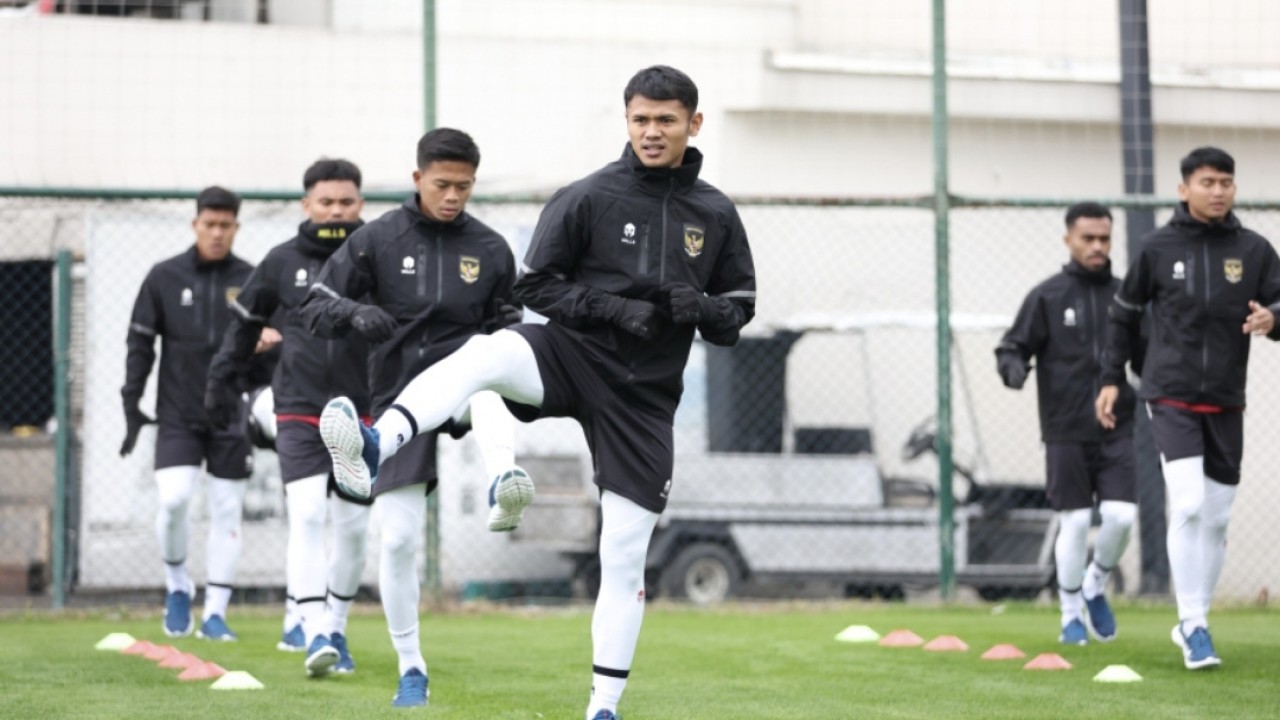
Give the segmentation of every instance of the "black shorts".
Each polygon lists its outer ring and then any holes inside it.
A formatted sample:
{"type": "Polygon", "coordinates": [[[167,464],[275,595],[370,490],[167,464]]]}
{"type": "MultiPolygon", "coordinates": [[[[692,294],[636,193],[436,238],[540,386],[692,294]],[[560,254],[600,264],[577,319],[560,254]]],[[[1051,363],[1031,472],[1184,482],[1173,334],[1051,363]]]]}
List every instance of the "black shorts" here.
{"type": "Polygon", "coordinates": [[[377,478],[372,489],[371,498],[377,497],[380,493],[402,487],[421,483],[425,483],[424,496],[430,494],[438,485],[438,477],[436,464],[438,437],[437,432],[427,432],[416,436],[398,450],[393,456],[380,466],[377,478]]]}
{"type": "Polygon", "coordinates": [[[240,425],[234,430],[208,431],[197,431],[180,425],[160,424],[157,431],[155,469],[184,466],[204,466],[208,474],[218,479],[239,480],[250,478],[253,468],[253,450],[240,425]]]}
{"type": "Polygon", "coordinates": [[[1232,411],[1217,413],[1198,413],[1152,401],[1147,403],[1153,437],[1164,463],[1199,456],[1204,457],[1204,473],[1208,478],[1225,485],[1239,484],[1243,449],[1243,411],[1232,411]]]}
{"type": "Polygon", "coordinates": [[[1131,424],[1128,428],[1108,433],[1102,442],[1090,443],[1046,443],[1046,491],[1051,508],[1060,511],[1093,508],[1095,503],[1108,500],[1136,503],[1136,477],[1134,444],[1131,424]]]}
{"type": "Polygon", "coordinates": [[[614,492],[653,512],[660,513],[665,509],[671,486],[674,459],[673,434],[674,417],[670,412],[622,398],[588,361],[577,342],[542,325],[522,324],[508,328],[524,337],[533,349],[544,389],[542,408],[507,402],[516,418],[526,422],[542,417],[573,417],[582,426],[593,459],[594,481],[598,487],[614,492]]]}
{"type": "Polygon", "coordinates": [[[348,501],[363,505],[371,505],[372,498],[361,499],[348,495],[339,488],[333,476],[331,458],[320,436],[318,426],[297,420],[288,420],[278,423],[275,444],[281,470],[282,481],[286,484],[308,477],[327,475],[328,492],[348,501]]]}

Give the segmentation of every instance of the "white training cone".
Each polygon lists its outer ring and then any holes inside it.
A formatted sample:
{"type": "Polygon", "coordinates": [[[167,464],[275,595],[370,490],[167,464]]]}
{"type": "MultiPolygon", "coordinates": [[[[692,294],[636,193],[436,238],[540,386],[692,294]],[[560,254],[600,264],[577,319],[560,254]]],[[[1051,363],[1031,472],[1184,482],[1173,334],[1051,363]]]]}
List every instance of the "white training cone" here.
{"type": "Polygon", "coordinates": [[[858,643],[875,642],[879,640],[881,636],[868,626],[860,625],[851,625],[835,636],[836,641],[858,643]]]}
{"type": "Polygon", "coordinates": [[[120,652],[137,641],[134,637],[126,633],[110,633],[93,646],[98,650],[120,652]]]}
{"type": "Polygon", "coordinates": [[[1126,665],[1109,665],[1092,678],[1097,682],[1120,683],[1137,682],[1143,680],[1142,676],[1126,665]]]}
{"type": "Polygon", "coordinates": [[[229,671],[209,686],[215,690],[248,690],[263,689],[264,685],[250,674],[244,671],[229,671]]]}

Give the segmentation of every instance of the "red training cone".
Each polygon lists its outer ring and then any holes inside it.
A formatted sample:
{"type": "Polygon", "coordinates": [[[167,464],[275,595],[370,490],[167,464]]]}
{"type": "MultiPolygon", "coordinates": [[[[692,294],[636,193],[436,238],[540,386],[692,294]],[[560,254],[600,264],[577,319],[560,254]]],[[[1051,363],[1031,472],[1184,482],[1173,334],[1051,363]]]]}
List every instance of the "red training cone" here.
{"type": "Polygon", "coordinates": [[[226,670],[212,662],[202,662],[192,665],[177,676],[178,680],[185,681],[194,681],[216,679],[226,674],[226,670]]]}
{"type": "Polygon", "coordinates": [[[144,655],[155,647],[150,641],[140,640],[121,650],[121,654],[134,655],[144,655]]]}
{"type": "Polygon", "coordinates": [[[199,665],[204,663],[201,659],[191,654],[183,653],[180,652],[162,660],[158,663],[158,667],[176,669],[186,669],[194,665],[199,665]]]}
{"type": "Polygon", "coordinates": [[[153,661],[158,661],[166,659],[181,652],[176,648],[169,645],[159,645],[154,647],[142,656],[153,661]]]}

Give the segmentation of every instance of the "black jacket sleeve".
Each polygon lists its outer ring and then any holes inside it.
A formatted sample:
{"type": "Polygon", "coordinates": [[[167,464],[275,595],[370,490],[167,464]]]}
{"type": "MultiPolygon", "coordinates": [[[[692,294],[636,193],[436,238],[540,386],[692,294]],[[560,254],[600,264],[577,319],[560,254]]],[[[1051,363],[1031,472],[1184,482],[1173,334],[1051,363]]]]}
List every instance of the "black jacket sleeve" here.
{"type": "Polygon", "coordinates": [[[312,334],[327,338],[344,337],[351,329],[351,319],[361,304],[354,299],[376,291],[376,265],[372,249],[374,244],[366,227],[356,232],[327,260],[298,310],[304,325],[312,334]]]}
{"type": "Polygon", "coordinates": [[[1151,299],[1151,259],[1149,251],[1145,247],[1132,264],[1108,309],[1109,319],[1109,330],[1106,335],[1106,343],[1101,360],[1100,385],[1119,385],[1126,381],[1124,367],[1130,361],[1140,373],[1145,349],[1134,346],[1141,344],[1141,321],[1145,306],[1151,299]]]}
{"type": "Polygon", "coordinates": [[[155,338],[165,333],[163,307],[157,286],[154,269],[144,281],[134,304],[127,337],[126,380],[121,392],[126,409],[136,408],[141,397],[156,357],[155,338]]]}
{"type": "Polygon", "coordinates": [[[225,332],[220,349],[213,359],[210,368],[210,378],[221,382],[232,383],[241,389],[247,389],[246,385],[255,383],[251,382],[253,355],[261,332],[279,306],[278,288],[276,284],[278,276],[278,261],[273,254],[269,254],[245,282],[235,300],[230,302],[231,320],[225,332]]]}
{"type": "Polygon", "coordinates": [[[719,256],[706,290],[716,307],[716,312],[712,317],[699,322],[698,329],[704,340],[714,345],[729,346],[736,344],[741,330],[755,315],[756,283],[753,258],[742,222],[736,210],[731,207],[724,230],[725,244],[719,256]]]}
{"type": "Polygon", "coordinates": [[[526,255],[524,273],[515,283],[514,292],[516,299],[526,306],[550,319],[570,328],[579,328],[594,324],[606,324],[601,311],[612,294],[572,280],[576,260],[580,255],[587,236],[589,219],[587,200],[569,187],[555,193],[541,213],[526,255]]]}
{"type": "Polygon", "coordinates": [[[1273,246],[1268,241],[1265,245],[1261,274],[1258,302],[1266,306],[1277,320],[1267,337],[1272,340],[1280,340],[1280,260],[1273,246]]]}
{"type": "Polygon", "coordinates": [[[995,351],[998,358],[1007,355],[1014,355],[1025,363],[1042,351],[1048,338],[1047,326],[1040,300],[1040,293],[1033,291],[1023,301],[1011,327],[1002,337],[995,351]]]}
{"type": "Polygon", "coordinates": [[[509,247],[504,247],[502,273],[491,295],[486,307],[481,327],[488,333],[495,332],[518,322],[516,313],[508,314],[503,308],[521,309],[522,305],[515,297],[514,288],[517,276],[514,256],[509,247]]]}

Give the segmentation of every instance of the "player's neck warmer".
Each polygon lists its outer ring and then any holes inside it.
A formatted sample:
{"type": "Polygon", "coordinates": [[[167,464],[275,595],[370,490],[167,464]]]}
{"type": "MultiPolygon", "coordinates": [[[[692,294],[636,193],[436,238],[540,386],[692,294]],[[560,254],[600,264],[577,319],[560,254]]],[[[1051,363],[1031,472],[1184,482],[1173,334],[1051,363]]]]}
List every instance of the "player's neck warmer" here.
{"type": "Polygon", "coordinates": [[[327,257],[337,250],[350,235],[364,223],[358,220],[353,222],[342,222],[314,223],[310,221],[306,221],[299,226],[299,236],[303,250],[309,254],[327,257]]]}

